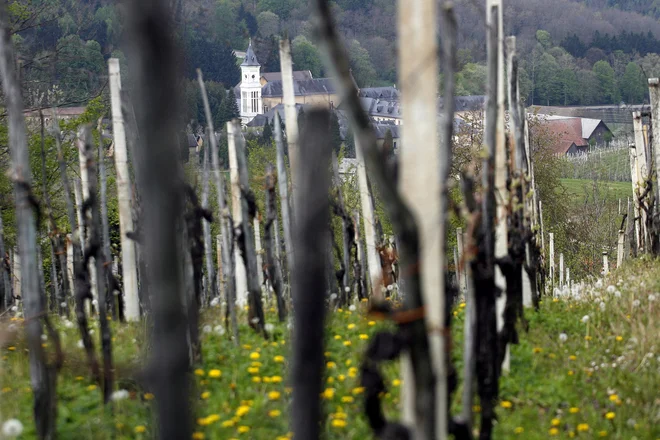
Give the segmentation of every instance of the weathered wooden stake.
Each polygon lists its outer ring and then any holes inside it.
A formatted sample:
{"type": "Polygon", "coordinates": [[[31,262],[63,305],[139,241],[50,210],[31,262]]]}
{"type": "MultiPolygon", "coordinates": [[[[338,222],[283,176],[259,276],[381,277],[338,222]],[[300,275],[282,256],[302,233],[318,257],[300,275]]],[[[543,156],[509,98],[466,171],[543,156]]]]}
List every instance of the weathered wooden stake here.
{"type": "Polygon", "coordinates": [[[460,276],[459,281],[459,287],[462,294],[466,296],[467,288],[467,282],[468,282],[466,273],[467,269],[467,265],[464,260],[465,260],[465,255],[464,234],[462,228],[457,228],[456,232],[457,236],[457,242],[458,256],[459,268],[457,268],[457,272],[460,276]]]}
{"type": "MultiPolygon", "coordinates": [[[[237,138],[241,136],[240,127],[236,133],[234,123],[228,122],[227,127],[230,173],[231,193],[231,212],[234,230],[240,227],[243,221],[241,206],[241,190],[238,164],[236,156],[237,142],[237,138]]],[[[245,306],[248,301],[248,286],[247,271],[238,245],[235,241],[234,248],[235,276],[234,274],[236,290],[236,304],[241,307],[245,306]]]]}
{"type": "Polygon", "coordinates": [[[617,251],[617,268],[621,267],[622,264],[624,259],[624,250],[625,238],[625,234],[624,230],[619,230],[618,234],[617,251]]]}
{"type": "Polygon", "coordinates": [[[554,295],[555,270],[554,244],[554,233],[549,233],[549,242],[550,240],[549,249],[549,260],[551,287],[551,295],[555,296],[554,295]]]}
{"type": "MultiPolygon", "coordinates": [[[[218,294],[217,284],[213,261],[213,245],[211,235],[211,225],[209,221],[202,219],[204,245],[205,263],[206,270],[205,279],[205,301],[208,302],[218,294]]],[[[209,173],[210,161],[209,154],[210,146],[210,137],[216,134],[208,130],[207,135],[209,140],[209,144],[204,146],[203,157],[202,190],[202,197],[201,202],[203,208],[209,210],[209,192],[210,182],[209,173]]],[[[221,223],[224,219],[217,219],[221,223]]]]}
{"type": "Polygon", "coordinates": [[[264,266],[263,259],[263,252],[261,236],[261,227],[260,222],[258,214],[253,220],[253,225],[255,245],[255,249],[257,266],[259,286],[263,287],[264,283],[264,275],[263,270],[264,266]]]}
{"type": "MultiPolygon", "coordinates": [[[[654,162],[656,171],[660,169],[660,80],[657,78],[650,78],[648,81],[650,97],[652,129],[652,133],[651,134],[652,138],[651,153],[654,158],[654,162]]],[[[656,183],[656,205],[660,200],[660,185],[656,183]]]]}
{"type": "Polygon", "coordinates": [[[291,206],[288,188],[288,181],[286,169],[284,149],[284,143],[282,138],[281,121],[278,113],[276,111],[274,119],[275,131],[274,135],[276,143],[278,188],[279,192],[282,217],[282,223],[284,239],[284,248],[287,266],[285,279],[289,279],[294,263],[294,257],[292,241],[292,237],[293,221],[291,213],[291,206]]]}
{"type": "Polygon", "coordinates": [[[633,112],[633,124],[635,140],[635,152],[636,158],[635,163],[636,181],[637,183],[635,196],[639,208],[640,220],[639,226],[640,236],[640,243],[645,252],[649,252],[649,237],[647,229],[647,212],[642,208],[642,204],[648,204],[639,200],[645,189],[646,183],[648,176],[648,170],[646,152],[646,148],[643,129],[643,124],[641,112],[633,112]]]}
{"type": "Polygon", "coordinates": [[[564,258],[563,253],[559,253],[559,288],[563,290],[564,284],[564,258]]]}
{"type": "Polygon", "coordinates": [[[604,250],[602,254],[603,268],[603,276],[607,276],[609,274],[609,270],[608,253],[605,251],[604,250]]]}
{"type": "Polygon", "coordinates": [[[121,240],[124,317],[129,321],[138,321],[140,316],[140,308],[138,290],[138,282],[136,258],[136,243],[126,235],[135,230],[132,214],[131,200],[132,202],[130,176],[124,119],[122,114],[121,91],[121,81],[119,60],[111,57],[108,61],[112,116],[112,121],[114,144],[114,151],[121,240]]]}
{"type": "MultiPolygon", "coordinates": [[[[287,38],[283,38],[280,42],[280,60],[282,79],[283,100],[285,115],[285,125],[287,138],[288,154],[291,174],[292,192],[293,194],[298,187],[298,176],[300,172],[298,163],[299,151],[298,143],[299,133],[295,100],[292,62],[290,42],[287,38]]],[[[281,126],[276,123],[277,128],[281,126]]]]}

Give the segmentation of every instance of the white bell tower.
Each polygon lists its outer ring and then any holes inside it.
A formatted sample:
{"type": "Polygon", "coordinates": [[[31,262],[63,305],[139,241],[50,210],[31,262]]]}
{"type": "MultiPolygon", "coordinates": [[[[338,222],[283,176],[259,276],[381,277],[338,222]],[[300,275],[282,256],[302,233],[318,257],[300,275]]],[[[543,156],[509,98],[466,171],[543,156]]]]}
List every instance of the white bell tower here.
{"type": "Polygon", "coordinates": [[[241,66],[241,78],[240,91],[241,95],[240,112],[242,123],[244,125],[251,121],[257,114],[261,114],[263,107],[261,91],[262,87],[260,80],[260,65],[253,50],[252,45],[250,40],[249,46],[246,52],[245,58],[241,66]]]}

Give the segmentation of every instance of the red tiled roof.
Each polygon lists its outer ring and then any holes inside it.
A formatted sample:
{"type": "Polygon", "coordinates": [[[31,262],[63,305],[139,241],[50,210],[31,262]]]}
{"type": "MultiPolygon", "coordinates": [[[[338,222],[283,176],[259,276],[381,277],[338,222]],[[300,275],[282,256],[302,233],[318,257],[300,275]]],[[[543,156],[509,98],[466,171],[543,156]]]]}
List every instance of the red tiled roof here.
{"type": "Polygon", "coordinates": [[[547,129],[558,137],[558,142],[551,147],[555,153],[562,154],[566,154],[572,145],[574,144],[578,147],[583,147],[588,146],[588,141],[582,137],[582,124],[580,118],[572,118],[570,119],[548,120],[546,124],[547,129]]]}

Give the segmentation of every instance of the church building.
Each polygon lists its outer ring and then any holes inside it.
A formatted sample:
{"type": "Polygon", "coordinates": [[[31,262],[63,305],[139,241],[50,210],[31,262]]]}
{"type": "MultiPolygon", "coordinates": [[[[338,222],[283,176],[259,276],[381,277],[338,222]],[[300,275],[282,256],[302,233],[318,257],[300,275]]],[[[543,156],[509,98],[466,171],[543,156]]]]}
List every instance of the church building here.
{"type": "MultiPolygon", "coordinates": [[[[239,107],[242,124],[246,125],[258,115],[267,113],[276,106],[283,103],[283,90],[281,72],[261,73],[261,68],[250,42],[241,66],[241,82],[234,88],[239,107]]],[[[332,80],[328,78],[314,78],[309,70],[293,72],[295,104],[309,105],[321,107],[334,108],[339,104],[339,98],[332,80]]]]}

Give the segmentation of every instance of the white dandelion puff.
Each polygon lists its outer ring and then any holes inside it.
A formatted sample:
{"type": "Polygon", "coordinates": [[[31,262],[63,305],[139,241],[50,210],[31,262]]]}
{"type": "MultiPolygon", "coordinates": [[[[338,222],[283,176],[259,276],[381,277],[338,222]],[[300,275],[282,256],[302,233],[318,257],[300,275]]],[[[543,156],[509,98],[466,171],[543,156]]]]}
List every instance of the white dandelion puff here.
{"type": "Polygon", "coordinates": [[[82,340],[78,340],[77,345],[78,348],[84,348],[84,344],[82,340]]]}
{"type": "Polygon", "coordinates": [[[350,293],[351,292],[351,288],[349,287],[345,287],[344,290],[346,293],[350,293]]]}
{"type": "Polygon", "coordinates": [[[390,291],[392,291],[394,289],[394,285],[392,284],[391,284],[387,286],[387,290],[390,291]]]}
{"type": "Polygon", "coordinates": [[[18,310],[18,306],[15,305],[11,307],[11,311],[16,312],[18,310]]]}
{"type": "Polygon", "coordinates": [[[633,301],[632,306],[634,308],[639,307],[640,303],[640,301],[636,299],[636,300],[633,301]]]}
{"type": "Polygon", "coordinates": [[[654,294],[650,294],[648,297],[648,301],[651,302],[655,302],[656,300],[656,296],[654,294]]]}
{"type": "Polygon", "coordinates": [[[126,389],[123,389],[115,391],[111,394],[111,400],[114,401],[118,401],[127,399],[129,397],[129,393],[126,389]]]}
{"type": "Polygon", "coordinates": [[[266,323],[264,327],[266,331],[271,332],[273,331],[275,327],[274,326],[272,323],[266,323]]]}
{"type": "Polygon", "coordinates": [[[586,323],[588,322],[590,318],[589,315],[584,315],[581,320],[582,323],[586,323]]]}
{"type": "Polygon", "coordinates": [[[356,310],[356,306],[353,304],[349,306],[349,310],[351,311],[355,311],[356,310]]]}
{"type": "Polygon", "coordinates": [[[561,333],[560,332],[559,339],[562,343],[567,341],[568,337],[566,333],[561,333]]]}
{"type": "Polygon", "coordinates": [[[218,325],[214,327],[214,332],[220,335],[224,335],[225,333],[225,329],[222,325],[218,325]]]}
{"type": "Polygon", "coordinates": [[[3,423],[2,428],[2,432],[3,436],[11,438],[14,437],[18,437],[23,431],[23,424],[17,419],[8,419],[3,423]]]}
{"type": "Polygon", "coordinates": [[[220,301],[221,300],[217,297],[216,297],[211,300],[210,305],[213,307],[217,307],[219,305],[220,301]]]}
{"type": "Polygon", "coordinates": [[[210,333],[212,329],[210,325],[205,325],[203,328],[203,333],[210,333]]]}
{"type": "Polygon", "coordinates": [[[618,290],[616,290],[614,294],[615,297],[617,298],[621,298],[621,292],[618,290]]]}
{"type": "Polygon", "coordinates": [[[609,285],[607,288],[607,292],[610,293],[614,293],[616,289],[614,285],[609,285]]]}
{"type": "Polygon", "coordinates": [[[251,321],[252,324],[258,324],[260,321],[261,320],[257,317],[254,317],[251,321]]]}
{"type": "Polygon", "coordinates": [[[72,322],[68,320],[67,319],[64,323],[64,326],[69,329],[73,328],[74,326],[73,322],[72,322]]]}
{"type": "Polygon", "coordinates": [[[599,304],[599,306],[602,312],[603,311],[606,309],[606,305],[605,302],[601,301],[599,304]]]}
{"type": "Polygon", "coordinates": [[[332,293],[329,298],[330,298],[331,301],[333,301],[337,299],[337,294],[333,293],[332,293]]]}

